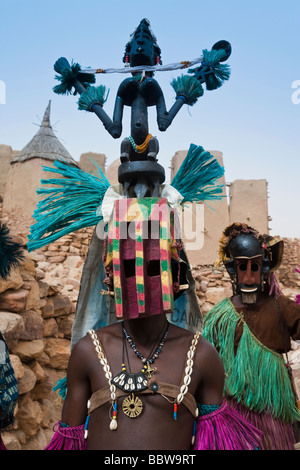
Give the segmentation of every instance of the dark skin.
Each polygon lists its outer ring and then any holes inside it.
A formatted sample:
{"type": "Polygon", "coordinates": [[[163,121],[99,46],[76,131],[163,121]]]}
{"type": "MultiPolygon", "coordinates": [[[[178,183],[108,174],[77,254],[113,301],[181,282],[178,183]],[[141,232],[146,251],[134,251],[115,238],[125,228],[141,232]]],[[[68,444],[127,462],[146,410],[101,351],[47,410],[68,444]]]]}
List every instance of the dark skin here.
{"type": "MultiPolygon", "coordinates": [[[[133,419],[126,416],[122,411],[123,396],[118,401],[118,427],[116,431],[109,430],[111,403],[106,403],[92,412],[90,417],[87,450],[126,450],[131,449],[154,450],[187,450],[191,448],[191,443],[194,418],[182,403],[178,408],[178,421],[173,420],[173,405],[159,394],[140,396],[143,403],[143,413],[138,417],[133,419]]],[[[64,403],[62,421],[71,426],[77,426],[85,423],[87,401],[93,392],[108,385],[90,336],[88,334],[76,344],[71,355],[68,368],[68,393],[64,403]]],[[[189,390],[199,404],[221,404],[223,399],[224,375],[223,363],[214,347],[201,337],[194,358],[193,372],[189,390]]],[[[170,324],[167,339],[159,356],[152,365],[158,369],[154,374],[157,380],[171,384],[180,384],[186,361],[186,355],[193,337],[193,333],[170,324]]],[[[133,339],[138,351],[147,357],[157,338],[161,338],[167,316],[162,314],[151,317],[124,321],[126,330],[133,339]]],[[[109,362],[113,377],[121,371],[122,357],[122,330],[120,322],[97,330],[97,333],[109,362]]],[[[131,348],[127,347],[131,371],[136,372],[141,371],[142,363],[131,348]]]]}

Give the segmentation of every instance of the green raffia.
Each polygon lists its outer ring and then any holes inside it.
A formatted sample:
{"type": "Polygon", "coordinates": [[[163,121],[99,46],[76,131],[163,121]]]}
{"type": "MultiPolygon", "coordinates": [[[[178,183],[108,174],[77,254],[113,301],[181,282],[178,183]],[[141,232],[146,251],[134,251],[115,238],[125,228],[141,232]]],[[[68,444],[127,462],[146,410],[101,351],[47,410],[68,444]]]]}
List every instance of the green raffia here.
{"type": "Polygon", "coordinates": [[[89,87],[91,83],[95,83],[96,79],[94,74],[92,74],[81,72],[81,66],[77,63],[73,63],[70,65],[66,59],[62,57],[63,58],[58,59],[54,65],[54,69],[60,74],[55,75],[55,79],[61,83],[53,87],[53,91],[58,94],[67,94],[71,93],[75,80],[79,80],[84,87],[89,87]]]}
{"type": "Polygon", "coordinates": [[[37,221],[30,229],[29,242],[27,245],[28,250],[31,251],[46,245],[65,235],[78,230],[82,228],[96,225],[103,218],[97,209],[102,202],[104,195],[110,184],[102,171],[100,166],[93,162],[97,169],[99,175],[95,176],[77,168],[56,160],[53,165],[58,169],[43,166],[43,170],[60,174],[64,178],[52,178],[45,180],[41,180],[41,184],[59,186],[50,188],[37,188],[37,194],[45,194],[48,196],[39,202],[33,216],[37,221]]]}
{"type": "Polygon", "coordinates": [[[93,105],[97,104],[101,106],[101,108],[106,101],[108,97],[109,90],[103,85],[101,85],[97,87],[92,86],[88,87],[86,92],[82,93],[77,103],[78,103],[78,109],[87,111],[92,112],[92,109],[93,105]]]}
{"type": "Polygon", "coordinates": [[[204,322],[203,336],[217,348],[223,361],[226,375],[225,386],[225,393],[242,403],[249,409],[259,413],[263,411],[270,412],[275,417],[285,422],[292,422],[300,419],[300,415],[295,404],[295,400],[288,373],[282,356],[263,345],[252,333],[240,314],[236,311],[230,299],[226,298],[213,307],[205,317],[204,322]],[[243,332],[235,356],[234,351],[234,342],[235,330],[239,322],[243,322],[243,332]]]}
{"type": "Polygon", "coordinates": [[[223,85],[224,81],[229,80],[230,76],[230,66],[219,62],[226,56],[226,51],[222,49],[218,50],[210,50],[212,51],[204,50],[202,51],[203,55],[203,60],[201,66],[193,69],[189,69],[187,73],[195,73],[196,77],[198,72],[200,72],[205,67],[209,67],[210,71],[204,75],[204,78],[207,90],[215,90],[223,85]]]}
{"type": "Polygon", "coordinates": [[[192,76],[182,75],[172,81],[171,84],[176,93],[176,97],[183,97],[186,103],[191,106],[197,102],[198,98],[202,96],[204,92],[203,88],[200,82],[192,76]]]}
{"type": "Polygon", "coordinates": [[[55,391],[59,390],[58,393],[63,399],[65,399],[67,392],[67,377],[65,377],[63,378],[58,380],[56,384],[53,388],[53,391],[55,391]]]}
{"type": "Polygon", "coordinates": [[[201,147],[194,144],[191,144],[186,157],[176,174],[171,184],[174,188],[178,190],[183,197],[183,203],[196,202],[204,202],[207,200],[218,200],[222,199],[223,184],[216,184],[217,180],[222,177],[224,173],[224,169],[212,155],[201,147]]]}
{"type": "Polygon", "coordinates": [[[13,241],[13,239],[10,235],[8,227],[0,221],[0,279],[7,279],[10,273],[11,269],[16,267],[19,265],[20,261],[24,259],[23,249],[22,245],[18,243],[13,241]]]}

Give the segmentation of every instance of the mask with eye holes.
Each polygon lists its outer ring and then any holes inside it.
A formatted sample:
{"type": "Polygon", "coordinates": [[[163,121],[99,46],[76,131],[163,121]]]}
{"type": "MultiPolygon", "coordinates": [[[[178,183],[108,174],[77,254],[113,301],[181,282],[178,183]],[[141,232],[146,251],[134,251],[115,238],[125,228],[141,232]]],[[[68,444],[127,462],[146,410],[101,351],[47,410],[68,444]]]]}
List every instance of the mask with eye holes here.
{"type": "Polygon", "coordinates": [[[170,207],[166,199],[150,197],[146,198],[123,198],[115,201],[113,217],[109,223],[104,263],[106,274],[105,283],[109,289],[103,293],[114,295],[116,318],[131,319],[165,313],[171,313],[174,308],[174,300],[189,287],[186,274],[187,270],[186,264],[180,257],[181,245],[177,237],[179,231],[175,212],[170,207]]]}
{"type": "Polygon", "coordinates": [[[263,291],[264,287],[264,283],[270,269],[270,260],[267,252],[263,247],[261,241],[252,233],[240,233],[229,242],[228,249],[229,261],[225,261],[225,266],[232,280],[234,295],[241,295],[242,303],[249,304],[256,303],[258,293],[263,291]]]}

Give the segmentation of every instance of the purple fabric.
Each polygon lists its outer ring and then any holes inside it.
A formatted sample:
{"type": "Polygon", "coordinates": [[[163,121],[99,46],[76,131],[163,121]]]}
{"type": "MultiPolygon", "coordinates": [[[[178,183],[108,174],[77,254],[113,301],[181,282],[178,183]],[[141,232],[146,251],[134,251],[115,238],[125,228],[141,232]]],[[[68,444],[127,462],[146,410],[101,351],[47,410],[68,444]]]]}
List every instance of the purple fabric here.
{"type": "Polygon", "coordinates": [[[0,450],[7,450],[5,446],[1,437],[1,434],[0,436],[0,450]]]}
{"type": "Polygon", "coordinates": [[[237,402],[234,398],[229,398],[228,401],[230,406],[235,409],[249,422],[262,431],[263,435],[260,445],[260,450],[294,450],[295,438],[292,424],[283,422],[277,419],[273,418],[271,414],[263,411],[258,413],[251,411],[242,404],[237,402]]]}
{"type": "Polygon", "coordinates": [[[49,444],[44,450],[86,450],[86,441],[84,438],[84,424],[79,426],[73,427],[62,427],[59,422],[55,425],[54,430],[55,432],[49,444]]]}
{"type": "Polygon", "coordinates": [[[272,272],[270,277],[269,296],[270,296],[274,295],[277,300],[283,294],[280,288],[276,278],[274,272],[272,272]]]}
{"type": "Polygon", "coordinates": [[[193,450],[254,450],[260,447],[260,441],[262,434],[259,430],[243,418],[237,411],[231,408],[225,400],[218,409],[207,415],[199,417],[197,420],[195,440],[193,450]]]}

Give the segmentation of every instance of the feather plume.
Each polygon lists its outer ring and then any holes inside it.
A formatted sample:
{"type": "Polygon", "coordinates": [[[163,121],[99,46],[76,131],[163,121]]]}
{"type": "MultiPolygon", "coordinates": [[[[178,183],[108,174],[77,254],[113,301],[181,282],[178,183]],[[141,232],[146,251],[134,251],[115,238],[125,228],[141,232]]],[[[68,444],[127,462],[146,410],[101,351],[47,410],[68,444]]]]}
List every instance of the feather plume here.
{"type": "Polygon", "coordinates": [[[212,155],[201,147],[194,144],[191,144],[186,157],[175,176],[171,184],[183,197],[183,203],[194,202],[204,202],[207,200],[218,200],[224,197],[222,194],[224,184],[216,184],[217,180],[222,177],[224,173],[224,169],[212,155]]]}
{"type": "Polygon", "coordinates": [[[45,180],[41,180],[41,184],[46,185],[55,185],[58,187],[48,188],[38,188],[36,193],[47,195],[46,198],[40,201],[33,215],[37,222],[30,229],[31,233],[28,237],[29,241],[27,245],[29,251],[46,245],[65,235],[85,227],[97,225],[103,216],[96,213],[99,205],[101,205],[104,195],[110,184],[101,169],[101,167],[94,163],[98,170],[98,176],[92,175],[84,171],[59,161],[55,161],[54,165],[57,169],[50,167],[42,167],[46,171],[60,174],[64,178],[52,178],[45,180]]]}
{"type": "Polygon", "coordinates": [[[216,50],[212,49],[211,51],[203,50],[203,60],[200,67],[188,70],[188,73],[194,73],[194,77],[201,82],[205,82],[207,90],[213,90],[218,88],[223,85],[224,81],[229,80],[230,76],[230,66],[227,64],[221,64],[220,62],[226,55],[226,51],[222,49],[216,50]]]}
{"type": "MultiPolygon", "coordinates": [[[[53,91],[58,94],[71,94],[74,84],[77,79],[84,87],[88,88],[91,83],[95,83],[95,75],[81,72],[81,66],[77,63],[73,63],[70,65],[68,61],[63,57],[56,61],[54,65],[54,69],[59,75],[55,75],[55,79],[61,83],[53,88],[53,91]]],[[[76,94],[76,91],[73,93],[76,94]]]]}
{"type": "Polygon", "coordinates": [[[20,262],[24,257],[22,245],[18,243],[13,241],[9,234],[9,230],[7,226],[0,222],[0,278],[5,279],[9,276],[11,269],[18,266],[20,262]]]}
{"type": "Polygon", "coordinates": [[[97,87],[92,86],[88,87],[86,92],[82,93],[78,101],[78,108],[79,110],[83,110],[91,112],[93,111],[92,109],[93,105],[97,104],[101,106],[101,108],[106,101],[108,97],[109,90],[103,85],[101,85],[97,87]]]}
{"type": "Polygon", "coordinates": [[[184,99],[187,104],[192,106],[197,102],[198,98],[202,96],[204,92],[203,88],[200,82],[195,78],[191,76],[185,75],[181,75],[172,81],[171,84],[176,93],[176,99],[179,97],[184,99]]]}

